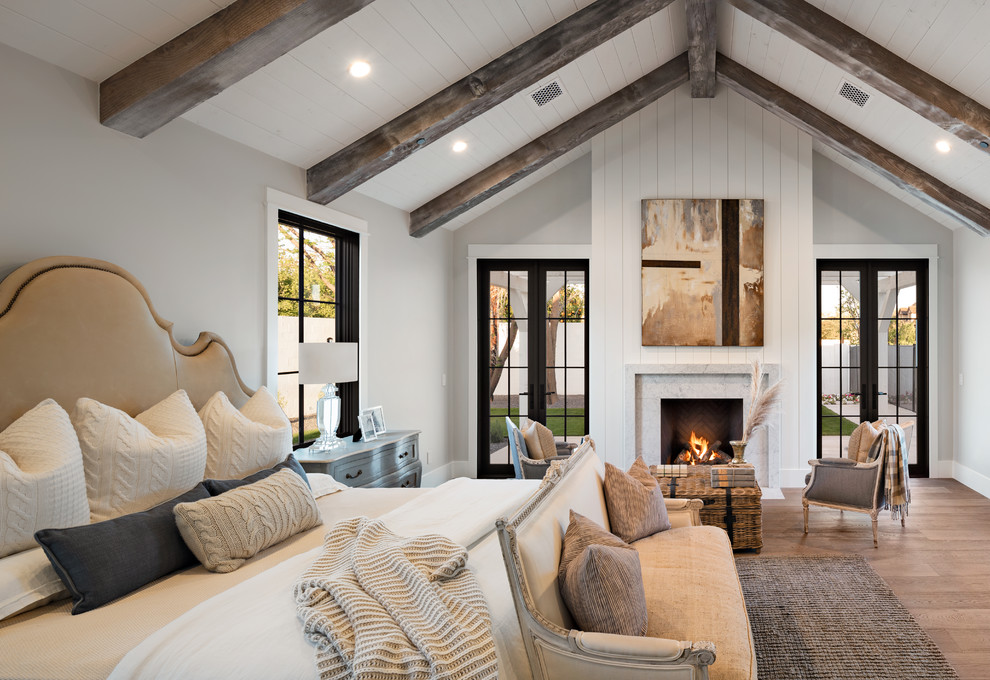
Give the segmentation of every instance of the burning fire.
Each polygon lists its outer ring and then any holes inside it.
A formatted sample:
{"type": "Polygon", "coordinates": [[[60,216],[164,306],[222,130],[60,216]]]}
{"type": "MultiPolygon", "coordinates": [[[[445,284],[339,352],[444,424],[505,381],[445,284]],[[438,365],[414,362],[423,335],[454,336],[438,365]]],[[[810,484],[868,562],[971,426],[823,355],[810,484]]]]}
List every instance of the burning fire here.
{"type": "Polygon", "coordinates": [[[709,448],[709,442],[706,438],[697,436],[694,431],[692,431],[689,442],[690,447],[688,451],[689,457],[688,462],[692,465],[709,462],[710,455],[709,448]]]}

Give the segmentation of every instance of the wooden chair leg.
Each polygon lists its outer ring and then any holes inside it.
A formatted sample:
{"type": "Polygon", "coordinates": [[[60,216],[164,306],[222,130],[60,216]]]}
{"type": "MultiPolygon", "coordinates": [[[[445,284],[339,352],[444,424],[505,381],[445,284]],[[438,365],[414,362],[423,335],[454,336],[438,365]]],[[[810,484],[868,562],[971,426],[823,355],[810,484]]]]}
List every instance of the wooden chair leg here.
{"type": "Polygon", "coordinates": [[[905,525],[905,519],[903,515],[903,513],[900,521],[903,528],[905,525]]]}
{"type": "Polygon", "coordinates": [[[807,534],[808,532],[809,507],[807,501],[803,501],[804,528],[804,533],[807,534]]]}
{"type": "Polygon", "coordinates": [[[875,515],[872,518],[872,525],[874,545],[875,548],[878,548],[878,519],[875,515]]]}

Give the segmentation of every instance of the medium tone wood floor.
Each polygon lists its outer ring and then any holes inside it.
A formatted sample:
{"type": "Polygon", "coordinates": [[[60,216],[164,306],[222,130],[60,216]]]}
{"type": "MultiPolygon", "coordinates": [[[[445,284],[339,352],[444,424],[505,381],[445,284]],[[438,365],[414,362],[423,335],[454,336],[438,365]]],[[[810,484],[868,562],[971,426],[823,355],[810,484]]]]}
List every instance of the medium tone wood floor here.
{"type": "MultiPolygon", "coordinates": [[[[808,535],[804,535],[800,489],[784,489],[785,500],[763,501],[763,555],[858,554],[865,557],[922,626],[937,643],[962,680],[987,680],[990,676],[990,500],[956,481],[943,479],[911,479],[912,502],[905,527],[890,519],[890,513],[881,513],[879,524],[879,548],[873,548],[870,520],[866,514],[810,507],[808,535]]],[[[740,552],[737,556],[744,559],[748,553],[740,552]]]]}

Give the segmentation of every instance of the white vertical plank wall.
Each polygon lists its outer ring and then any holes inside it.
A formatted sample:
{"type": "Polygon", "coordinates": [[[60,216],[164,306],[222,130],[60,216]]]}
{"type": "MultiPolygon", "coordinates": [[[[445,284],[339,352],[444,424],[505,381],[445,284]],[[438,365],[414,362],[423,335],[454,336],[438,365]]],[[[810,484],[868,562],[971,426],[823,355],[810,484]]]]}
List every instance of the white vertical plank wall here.
{"type": "Polygon", "coordinates": [[[630,463],[632,445],[624,428],[625,410],[636,406],[624,403],[624,374],[626,364],[713,363],[745,363],[756,358],[781,365],[786,388],[781,432],[781,483],[786,486],[802,485],[805,461],[814,450],[815,398],[814,264],[812,249],[811,137],[721,86],[712,100],[691,100],[687,84],[597,137],[592,145],[592,249],[590,297],[594,305],[591,330],[593,356],[602,357],[592,369],[590,403],[594,413],[604,414],[590,425],[603,458],[618,465],[630,463]],[[765,200],[765,346],[761,348],[654,348],[641,346],[641,200],[645,198],[753,198],[765,200]]]}

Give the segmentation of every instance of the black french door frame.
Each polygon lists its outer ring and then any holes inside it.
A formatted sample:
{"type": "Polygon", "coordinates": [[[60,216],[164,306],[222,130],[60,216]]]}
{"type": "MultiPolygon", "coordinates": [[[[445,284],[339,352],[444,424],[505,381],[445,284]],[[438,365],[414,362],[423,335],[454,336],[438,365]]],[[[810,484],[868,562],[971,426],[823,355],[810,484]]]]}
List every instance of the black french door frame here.
{"type": "MultiPolygon", "coordinates": [[[[583,272],[585,284],[584,293],[584,386],[585,404],[583,416],[586,434],[590,430],[587,403],[590,379],[589,360],[589,285],[589,261],[582,259],[479,259],[477,263],[478,382],[477,399],[478,448],[477,473],[479,478],[497,478],[512,477],[514,473],[512,464],[492,463],[489,452],[490,432],[489,363],[486,358],[489,350],[489,294],[492,271],[526,272],[529,281],[527,295],[527,390],[518,394],[527,398],[527,418],[547,425],[546,376],[547,320],[545,311],[547,304],[547,273],[565,271],[583,272]]],[[[565,407],[564,425],[566,430],[567,417],[565,407]]],[[[507,408],[511,414],[511,398],[507,408]]]]}
{"type": "MultiPolygon", "coordinates": [[[[881,367],[877,323],[879,319],[878,304],[877,277],[880,272],[914,271],[916,275],[917,297],[916,331],[917,359],[916,395],[917,403],[915,431],[912,438],[917,456],[917,463],[908,465],[911,477],[928,477],[930,473],[929,464],[929,385],[930,381],[929,351],[929,263],[927,259],[818,259],[816,272],[817,290],[817,391],[820,401],[822,393],[822,271],[857,272],[860,277],[860,313],[859,322],[860,344],[860,421],[875,421],[886,416],[880,414],[879,400],[880,392],[879,371],[891,368],[881,367]]],[[[822,416],[816,413],[817,431],[817,457],[822,458],[822,416]]],[[[898,382],[902,367],[898,364],[895,368],[898,382]]],[[[896,303],[892,314],[897,315],[896,303]]]]}

